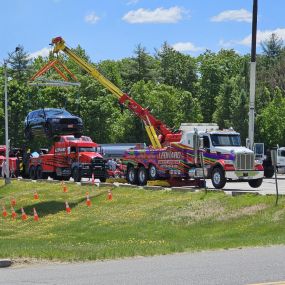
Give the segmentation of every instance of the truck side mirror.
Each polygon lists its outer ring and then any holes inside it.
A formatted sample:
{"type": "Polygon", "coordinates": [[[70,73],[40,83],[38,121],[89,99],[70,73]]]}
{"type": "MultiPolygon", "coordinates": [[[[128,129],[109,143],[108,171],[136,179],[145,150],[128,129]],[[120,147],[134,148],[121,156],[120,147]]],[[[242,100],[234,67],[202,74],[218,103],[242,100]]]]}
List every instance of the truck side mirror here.
{"type": "Polygon", "coordinates": [[[70,147],[67,147],[67,153],[70,154],[71,150],[70,152],[70,147]]]}

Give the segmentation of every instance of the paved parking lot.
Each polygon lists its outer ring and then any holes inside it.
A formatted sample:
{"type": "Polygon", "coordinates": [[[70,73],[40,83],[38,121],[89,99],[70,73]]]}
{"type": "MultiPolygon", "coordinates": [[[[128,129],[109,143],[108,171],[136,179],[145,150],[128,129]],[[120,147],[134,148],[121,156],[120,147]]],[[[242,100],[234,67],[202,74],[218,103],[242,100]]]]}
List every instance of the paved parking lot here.
{"type": "MultiPolygon", "coordinates": [[[[227,183],[223,190],[228,191],[234,191],[257,192],[264,195],[271,194],[275,194],[276,192],[275,179],[273,178],[264,178],[262,185],[258,188],[251,188],[247,182],[227,182],[227,183]]],[[[285,174],[279,174],[277,175],[278,183],[279,194],[285,195],[285,174]]],[[[216,189],[212,186],[211,180],[207,180],[207,187],[210,189],[216,189]]]]}

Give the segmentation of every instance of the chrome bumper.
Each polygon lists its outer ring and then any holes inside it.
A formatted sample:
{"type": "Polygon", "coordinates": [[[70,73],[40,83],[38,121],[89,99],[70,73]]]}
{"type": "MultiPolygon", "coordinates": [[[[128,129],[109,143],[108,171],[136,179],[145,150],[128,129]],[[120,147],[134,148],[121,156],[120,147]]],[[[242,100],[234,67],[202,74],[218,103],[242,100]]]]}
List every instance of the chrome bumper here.
{"type": "Polygon", "coordinates": [[[244,180],[246,181],[254,179],[263,178],[264,176],[264,171],[250,170],[239,170],[237,171],[227,171],[226,170],[225,175],[227,179],[238,180],[244,180]]]}

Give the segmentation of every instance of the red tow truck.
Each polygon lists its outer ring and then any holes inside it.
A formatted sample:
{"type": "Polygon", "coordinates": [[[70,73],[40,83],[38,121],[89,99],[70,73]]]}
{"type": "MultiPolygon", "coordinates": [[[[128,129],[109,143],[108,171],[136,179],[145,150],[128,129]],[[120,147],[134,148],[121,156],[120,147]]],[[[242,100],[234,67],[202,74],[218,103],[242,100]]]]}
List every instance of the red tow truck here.
{"type": "Polygon", "coordinates": [[[80,138],[76,138],[72,135],[65,136],[59,136],[53,144],[49,151],[46,153],[41,153],[37,155],[29,153],[23,160],[25,165],[24,169],[25,173],[23,176],[27,176],[34,180],[39,179],[47,179],[49,175],[52,179],[61,180],[69,180],[71,176],[75,182],[80,182],[82,177],[91,178],[94,174],[94,179],[100,179],[101,182],[105,182],[107,175],[104,159],[100,153],[100,146],[91,140],[91,138],[86,136],[81,136],[80,138]]]}
{"type": "MultiPolygon", "coordinates": [[[[17,153],[18,149],[12,149],[9,154],[9,165],[10,177],[17,177],[19,173],[19,167],[20,161],[18,156],[17,158],[17,153]]],[[[2,166],[4,161],[5,162],[6,160],[6,155],[5,157],[6,150],[6,146],[4,145],[0,145],[0,176],[4,176],[5,171],[2,171],[2,166]]]]}

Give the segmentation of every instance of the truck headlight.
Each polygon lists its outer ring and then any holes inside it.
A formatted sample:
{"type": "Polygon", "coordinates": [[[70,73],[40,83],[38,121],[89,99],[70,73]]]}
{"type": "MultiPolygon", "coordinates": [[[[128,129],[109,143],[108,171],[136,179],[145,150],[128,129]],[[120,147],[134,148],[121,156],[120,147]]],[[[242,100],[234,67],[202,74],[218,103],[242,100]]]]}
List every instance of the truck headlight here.
{"type": "Polygon", "coordinates": [[[234,164],[234,161],[232,160],[224,160],[225,164],[232,165],[234,164]]]}
{"type": "Polygon", "coordinates": [[[58,118],[54,118],[50,120],[54,123],[59,123],[60,121],[60,119],[58,118]]]}

